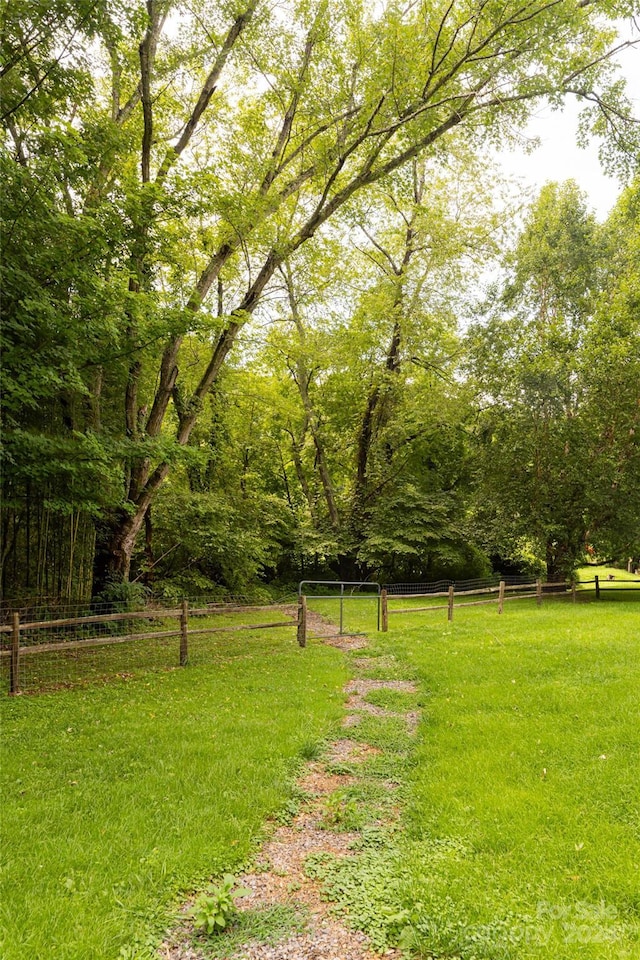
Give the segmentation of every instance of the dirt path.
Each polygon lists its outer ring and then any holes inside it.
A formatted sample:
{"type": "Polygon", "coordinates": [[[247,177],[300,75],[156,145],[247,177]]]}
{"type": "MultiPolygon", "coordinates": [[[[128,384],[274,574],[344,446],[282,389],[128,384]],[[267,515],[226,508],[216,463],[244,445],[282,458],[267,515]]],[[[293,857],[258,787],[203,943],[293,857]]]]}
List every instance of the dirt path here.
{"type": "MultiPolygon", "coordinates": [[[[376,748],[349,738],[348,730],[358,724],[365,715],[404,718],[409,733],[416,733],[419,712],[396,713],[367,702],[364,697],[372,690],[390,689],[408,693],[415,692],[415,685],[408,681],[369,679],[357,675],[344,686],[348,695],[347,713],[343,721],[345,736],[330,743],[322,759],[308,762],[298,780],[298,788],[306,798],[289,824],[276,827],[258,855],[254,871],[237,877],[238,883],[252,892],[236,901],[239,911],[260,910],[278,905],[304,909],[306,920],[303,930],[287,935],[277,943],[247,942],[216,956],[231,960],[377,960],[381,955],[373,952],[365,935],[348,927],[331,912],[331,904],[322,899],[320,883],[305,875],[304,862],[309,855],[323,852],[340,857],[353,856],[358,833],[327,829],[327,802],[358,780],[357,773],[335,773],[336,764],[349,764],[353,770],[373,754],[382,752],[376,748]]],[[[186,919],[163,946],[159,955],[167,960],[207,960],[212,955],[203,942],[201,947],[186,919]]],[[[363,649],[368,642],[364,637],[340,636],[336,625],[309,611],[308,626],[310,634],[346,651],[363,649]]],[[[367,658],[355,660],[356,674],[366,673],[367,658]]],[[[391,949],[383,955],[389,958],[401,958],[401,952],[391,949]]]]}

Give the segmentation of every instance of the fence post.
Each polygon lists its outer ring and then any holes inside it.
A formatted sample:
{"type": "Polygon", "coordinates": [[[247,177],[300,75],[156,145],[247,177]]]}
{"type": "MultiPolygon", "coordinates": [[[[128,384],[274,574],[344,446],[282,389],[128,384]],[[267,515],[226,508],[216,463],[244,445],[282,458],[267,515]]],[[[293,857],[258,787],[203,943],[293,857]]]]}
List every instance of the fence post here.
{"type": "Polygon", "coordinates": [[[600,600],[600,587],[599,576],[595,574],[595,590],[596,600],[600,600]]]}
{"type": "Polygon", "coordinates": [[[448,591],[448,621],[453,621],[454,597],[454,592],[455,588],[454,584],[450,584],[448,591]]]}
{"type": "Polygon", "coordinates": [[[180,619],[180,666],[184,666],[187,664],[188,656],[188,600],[182,600],[182,609],[180,619]]]}
{"type": "Polygon", "coordinates": [[[12,619],[11,649],[10,664],[10,694],[14,695],[19,693],[19,665],[20,643],[20,617],[19,613],[14,613],[12,619]]]}
{"type": "Polygon", "coordinates": [[[576,579],[572,580],[571,588],[572,594],[572,602],[575,603],[576,601],[576,584],[575,580],[576,579]]]}
{"type": "Polygon", "coordinates": [[[306,645],[307,600],[305,595],[301,594],[298,598],[298,615],[297,638],[299,646],[303,649],[306,645]]]}
{"type": "Polygon", "coordinates": [[[388,601],[387,590],[383,589],[381,592],[382,618],[382,632],[388,632],[388,601]]]}
{"type": "Polygon", "coordinates": [[[536,581],[536,602],[539,607],[542,603],[542,581],[538,578],[536,581]]]}
{"type": "Polygon", "coordinates": [[[503,606],[505,594],[505,588],[506,584],[505,581],[500,581],[499,587],[498,608],[498,613],[502,614],[503,610],[503,606]]]}

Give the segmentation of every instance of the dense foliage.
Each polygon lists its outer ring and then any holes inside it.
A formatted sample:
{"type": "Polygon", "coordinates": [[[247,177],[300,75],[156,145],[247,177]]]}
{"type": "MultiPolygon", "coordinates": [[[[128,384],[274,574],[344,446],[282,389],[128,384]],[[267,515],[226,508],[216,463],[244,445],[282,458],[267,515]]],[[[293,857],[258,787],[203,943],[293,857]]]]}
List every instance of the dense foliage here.
{"type": "Polygon", "coordinates": [[[623,558],[638,552],[638,493],[634,479],[640,466],[638,436],[640,364],[640,316],[637,309],[637,267],[632,252],[638,243],[638,182],[624,194],[605,227],[598,227],[573,182],[547,185],[532,208],[515,249],[508,282],[487,309],[488,321],[472,330],[471,366],[483,393],[477,432],[478,517],[485,539],[499,555],[522,559],[527,554],[545,562],[548,574],[568,572],[588,546],[623,558]]]}
{"type": "Polygon", "coordinates": [[[2,28],[3,412],[2,589],[6,595],[103,593],[124,580],[138,580],[170,593],[232,589],[319,572],[348,577],[419,578],[484,572],[491,557],[566,571],[587,544],[616,556],[637,553],[638,185],[629,187],[604,228],[594,223],[573,187],[549,187],[533,208],[507,267],[508,280],[468,339],[458,330],[482,274],[508,246],[514,204],[497,195],[486,146],[509,141],[538,103],[575,95],[596,109],[591,119],[612,164],[632,169],[638,150],[610,58],[615,18],[633,13],[633,3],[590,4],[566,2],[435,4],[292,2],[272,7],[261,1],[52,2],[7,5],[2,28]]]}

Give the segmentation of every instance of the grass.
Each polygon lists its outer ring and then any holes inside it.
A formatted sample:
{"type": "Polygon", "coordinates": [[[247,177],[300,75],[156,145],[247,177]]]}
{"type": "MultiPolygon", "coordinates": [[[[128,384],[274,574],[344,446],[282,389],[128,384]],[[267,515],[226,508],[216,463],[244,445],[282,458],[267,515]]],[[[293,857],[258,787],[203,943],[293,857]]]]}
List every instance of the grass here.
{"type": "Polygon", "coordinates": [[[337,594],[334,598],[328,595],[320,598],[311,595],[307,597],[308,610],[319,613],[339,625],[341,616],[340,611],[342,607],[342,615],[343,633],[358,632],[371,633],[377,630],[378,609],[379,601],[377,594],[371,593],[357,592],[353,594],[346,593],[342,599],[337,594]]]}
{"type": "MultiPolygon", "coordinates": [[[[640,705],[640,606],[634,602],[535,605],[531,600],[506,606],[502,617],[490,606],[461,611],[450,625],[445,612],[397,616],[388,635],[377,637],[373,653],[390,654],[418,678],[425,707],[419,741],[410,765],[402,834],[389,845],[369,852],[364,860],[327,867],[327,883],[357,924],[372,931],[380,943],[401,942],[414,956],[482,960],[631,960],[640,956],[640,705]]],[[[376,735],[361,727],[354,734],[385,746],[392,733],[387,719],[376,735]]]]}
{"type": "Polygon", "coordinates": [[[602,585],[611,576],[617,581],[630,581],[640,583],[640,574],[629,573],[626,569],[592,564],[584,566],[578,569],[577,574],[577,579],[579,582],[593,580],[595,576],[598,576],[602,585]]]}
{"type": "Polygon", "coordinates": [[[365,695],[364,700],[369,703],[392,712],[403,712],[415,710],[424,705],[423,701],[418,695],[397,690],[384,688],[376,689],[374,688],[365,695]]]}
{"type": "Polygon", "coordinates": [[[637,706],[640,677],[640,609],[631,603],[608,608],[536,607],[524,605],[492,619],[477,612],[464,612],[470,619],[432,638],[428,650],[407,624],[406,652],[432,691],[427,717],[429,733],[419,751],[407,824],[410,859],[406,882],[412,899],[423,902],[425,923],[418,918],[414,930],[419,945],[485,957],[620,958],[638,956],[640,911],[640,837],[637,830],[640,801],[640,714],[637,706]],[[450,838],[456,841],[455,854],[442,858],[433,843],[450,838]]]}
{"type": "Polygon", "coordinates": [[[194,939],[194,945],[202,955],[213,960],[224,960],[242,945],[251,941],[273,945],[281,939],[291,936],[303,930],[307,920],[307,912],[304,908],[279,904],[268,907],[239,912],[228,929],[212,937],[198,936],[194,939]]]}
{"type": "MultiPolygon", "coordinates": [[[[372,690],[367,699],[395,710],[422,705],[423,718],[417,742],[396,717],[365,717],[348,735],[382,749],[358,767],[362,781],[342,793],[326,816],[335,826],[360,828],[363,842],[357,857],[311,859],[309,866],[354,925],[369,932],[378,948],[401,943],[409,956],[490,960],[630,960],[640,955],[640,708],[640,605],[623,593],[615,604],[512,602],[499,617],[494,606],[459,609],[450,625],[444,611],[396,615],[386,635],[372,633],[370,649],[354,654],[362,676],[417,681],[418,695],[372,690]],[[388,782],[397,783],[398,810],[388,782]]],[[[182,669],[135,674],[118,682],[42,696],[3,699],[2,840],[1,954],[5,960],[148,958],[178,897],[225,871],[238,872],[257,847],[265,817],[285,815],[300,802],[291,782],[302,757],[314,757],[342,710],[343,659],[336,650],[314,643],[300,651],[291,630],[217,638],[204,659],[182,669]]],[[[303,922],[301,915],[280,913],[247,918],[266,939],[303,922]]],[[[348,605],[348,628],[373,631],[375,606],[365,601],[348,605]]]]}
{"type": "Polygon", "coordinates": [[[581,592],[586,591],[595,592],[594,577],[599,577],[600,598],[608,601],[613,600],[636,598],[640,597],[640,574],[628,573],[626,569],[604,566],[590,565],[581,568],[575,572],[578,588],[581,592]],[[632,587],[639,592],[634,593],[632,587]]]}
{"type": "Polygon", "coordinates": [[[282,638],[277,631],[219,638],[216,657],[207,663],[153,674],[141,673],[112,683],[33,697],[2,698],[2,838],[0,952],[4,960],[104,960],[147,957],[178,897],[224,871],[235,872],[256,850],[265,818],[276,813],[291,798],[293,777],[299,764],[327,734],[342,712],[343,655],[317,643],[300,650],[290,629],[282,638]]]}

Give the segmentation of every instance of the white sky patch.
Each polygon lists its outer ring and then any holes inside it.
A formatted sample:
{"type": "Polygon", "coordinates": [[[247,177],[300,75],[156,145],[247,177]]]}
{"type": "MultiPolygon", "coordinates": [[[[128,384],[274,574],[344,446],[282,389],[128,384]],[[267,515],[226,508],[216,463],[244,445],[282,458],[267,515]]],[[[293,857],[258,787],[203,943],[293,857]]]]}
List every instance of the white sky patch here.
{"type": "MultiPolygon", "coordinates": [[[[561,112],[547,107],[541,108],[530,120],[524,132],[525,138],[540,140],[540,146],[529,154],[515,150],[499,152],[498,157],[501,166],[507,175],[519,178],[525,187],[533,188],[535,195],[546,182],[574,179],[587,194],[589,203],[600,220],[604,220],[614,204],[621,190],[620,181],[604,174],[598,156],[598,143],[593,141],[584,150],[577,145],[578,116],[584,107],[572,97],[561,112]]],[[[617,58],[627,83],[627,94],[633,106],[635,118],[640,119],[640,45],[622,51],[617,58]]],[[[638,39],[638,31],[631,25],[626,25],[621,31],[622,39],[638,39]]]]}

